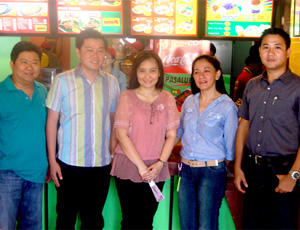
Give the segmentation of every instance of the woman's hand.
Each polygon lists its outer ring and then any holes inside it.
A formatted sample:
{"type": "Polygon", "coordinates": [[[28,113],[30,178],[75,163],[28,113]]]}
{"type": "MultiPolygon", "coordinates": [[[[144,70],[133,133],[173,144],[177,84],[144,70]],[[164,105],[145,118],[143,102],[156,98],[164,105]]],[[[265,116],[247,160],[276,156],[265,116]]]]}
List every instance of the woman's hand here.
{"type": "Polygon", "coordinates": [[[144,180],[148,180],[146,181],[153,180],[159,175],[159,174],[163,167],[163,164],[160,162],[158,161],[154,163],[147,168],[148,170],[148,172],[141,178],[144,180]]]}
{"type": "Polygon", "coordinates": [[[138,171],[140,175],[143,180],[146,180],[144,178],[146,174],[147,176],[147,174],[149,171],[146,165],[143,166],[139,167],[138,166],[138,171]]]}

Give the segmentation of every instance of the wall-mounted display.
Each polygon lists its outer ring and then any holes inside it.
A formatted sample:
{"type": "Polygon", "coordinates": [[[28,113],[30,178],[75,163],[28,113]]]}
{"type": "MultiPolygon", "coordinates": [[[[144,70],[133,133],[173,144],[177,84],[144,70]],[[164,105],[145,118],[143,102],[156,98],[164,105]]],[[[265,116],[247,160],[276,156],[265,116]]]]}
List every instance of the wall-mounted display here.
{"type": "Polygon", "coordinates": [[[206,23],[205,36],[212,37],[260,37],[261,33],[266,29],[271,27],[273,8],[273,0],[207,0],[206,5],[206,23]]]}
{"type": "Polygon", "coordinates": [[[22,0],[24,1],[16,0],[0,0],[0,33],[36,34],[43,33],[41,34],[50,33],[49,16],[49,0],[22,0]]]}
{"type": "Polygon", "coordinates": [[[198,14],[198,0],[131,0],[131,35],[144,35],[149,36],[153,35],[158,36],[170,36],[195,37],[197,36],[198,14]]]}
{"type": "Polygon", "coordinates": [[[56,4],[57,18],[57,26],[59,34],[76,34],[88,28],[93,28],[104,34],[113,35],[123,35],[123,0],[57,0],[56,4]]]}

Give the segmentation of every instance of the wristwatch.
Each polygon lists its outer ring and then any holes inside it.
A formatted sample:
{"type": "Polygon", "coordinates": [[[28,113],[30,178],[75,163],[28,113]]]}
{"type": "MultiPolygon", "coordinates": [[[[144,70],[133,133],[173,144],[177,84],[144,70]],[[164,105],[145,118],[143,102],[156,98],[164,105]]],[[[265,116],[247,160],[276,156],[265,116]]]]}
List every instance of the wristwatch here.
{"type": "Polygon", "coordinates": [[[300,173],[297,171],[291,170],[290,169],[289,174],[291,174],[291,176],[294,180],[298,180],[300,176],[300,173]]]}
{"type": "Polygon", "coordinates": [[[163,166],[166,166],[167,164],[167,162],[161,160],[161,159],[157,160],[162,163],[163,166]]]}

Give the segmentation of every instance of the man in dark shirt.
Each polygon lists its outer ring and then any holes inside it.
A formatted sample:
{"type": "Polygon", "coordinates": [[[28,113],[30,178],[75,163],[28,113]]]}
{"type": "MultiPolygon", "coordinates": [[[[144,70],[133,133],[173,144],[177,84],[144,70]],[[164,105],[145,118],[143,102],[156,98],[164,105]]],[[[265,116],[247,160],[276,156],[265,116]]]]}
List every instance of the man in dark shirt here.
{"type": "Polygon", "coordinates": [[[233,96],[233,100],[239,108],[242,101],[242,98],[245,87],[249,80],[256,76],[257,76],[262,73],[262,64],[259,56],[251,56],[251,55],[246,58],[245,62],[246,66],[245,66],[240,74],[237,78],[235,82],[234,92],[233,96]]]}
{"type": "Polygon", "coordinates": [[[271,28],[264,31],[260,40],[260,48],[259,48],[261,60],[266,68],[262,75],[254,78],[249,81],[246,87],[239,115],[241,119],[236,137],[235,184],[239,191],[245,193],[243,217],[243,229],[298,229],[297,225],[298,221],[297,218],[299,202],[299,187],[298,182],[300,167],[299,132],[300,116],[299,106],[300,102],[300,79],[297,75],[293,74],[287,66],[287,61],[291,52],[289,35],[281,29],[275,28],[271,28]]]}

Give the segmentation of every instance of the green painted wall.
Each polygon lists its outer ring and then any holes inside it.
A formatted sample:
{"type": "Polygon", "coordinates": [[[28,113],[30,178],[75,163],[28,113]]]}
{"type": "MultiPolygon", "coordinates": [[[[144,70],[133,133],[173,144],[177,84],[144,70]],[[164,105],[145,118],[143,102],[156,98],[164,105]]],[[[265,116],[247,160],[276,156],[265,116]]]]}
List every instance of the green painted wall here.
{"type": "Polygon", "coordinates": [[[13,47],[17,42],[21,41],[21,38],[19,37],[12,37],[0,36],[0,81],[3,81],[7,76],[7,75],[11,74],[11,69],[9,64],[10,60],[10,54],[13,47]]]}
{"type": "Polygon", "coordinates": [[[75,45],[75,38],[71,37],[73,38],[70,38],[70,69],[72,69],[76,67],[80,61],[81,60],[77,57],[75,45]]]}
{"type": "MultiPolygon", "coordinates": [[[[104,230],[114,230],[120,229],[121,215],[121,210],[117,192],[115,185],[114,178],[112,178],[108,195],[103,211],[103,215],[105,223],[104,230]]],[[[165,199],[159,203],[158,209],[155,215],[153,223],[153,230],[165,230],[169,229],[169,218],[170,196],[170,180],[167,180],[164,187],[163,192],[165,199]]],[[[49,230],[54,230],[56,223],[56,210],[55,212],[56,204],[56,190],[53,182],[51,181],[48,186],[49,192],[48,198],[49,200],[48,205],[49,203],[49,230]]],[[[220,211],[219,224],[219,229],[235,230],[234,223],[226,200],[224,197],[220,211]]],[[[180,230],[178,209],[177,200],[177,192],[175,188],[173,194],[174,198],[173,203],[173,207],[172,230],[180,230]]],[[[174,183],[174,188],[178,187],[177,186],[178,178],[179,177],[175,176],[174,183]]],[[[80,229],[80,221],[77,220],[76,229],[80,229]]]]}

